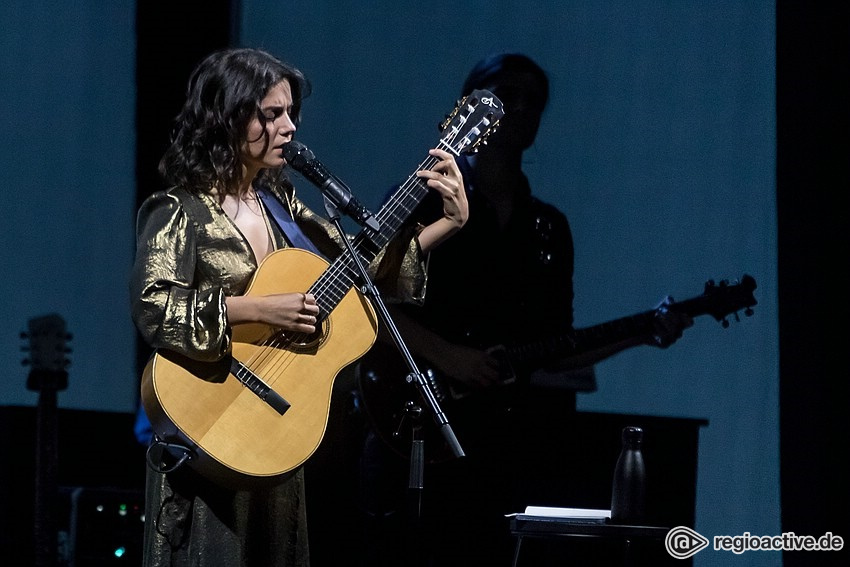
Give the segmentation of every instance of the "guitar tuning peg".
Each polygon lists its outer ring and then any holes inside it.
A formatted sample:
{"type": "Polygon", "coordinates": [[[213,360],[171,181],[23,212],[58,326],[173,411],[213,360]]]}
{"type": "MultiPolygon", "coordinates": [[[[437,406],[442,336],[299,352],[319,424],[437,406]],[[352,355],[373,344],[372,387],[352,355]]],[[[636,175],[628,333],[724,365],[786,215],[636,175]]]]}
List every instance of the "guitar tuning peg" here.
{"type": "Polygon", "coordinates": [[[736,323],[740,323],[740,318],[738,312],[735,312],[734,315],[736,323]]]}

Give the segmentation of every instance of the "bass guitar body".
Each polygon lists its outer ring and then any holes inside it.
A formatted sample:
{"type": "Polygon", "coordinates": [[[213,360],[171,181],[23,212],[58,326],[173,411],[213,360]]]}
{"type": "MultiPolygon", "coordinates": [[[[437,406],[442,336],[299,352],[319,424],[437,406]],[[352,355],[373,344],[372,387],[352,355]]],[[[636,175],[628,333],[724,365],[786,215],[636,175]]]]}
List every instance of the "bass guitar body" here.
{"type": "MultiPolygon", "coordinates": [[[[531,339],[509,341],[486,348],[467,341],[465,346],[486,350],[499,365],[501,380],[489,388],[472,390],[453,377],[439,373],[432,361],[421,360],[425,382],[452,422],[460,440],[477,440],[492,433],[494,425],[516,415],[512,408],[521,392],[521,376],[527,377],[535,370],[542,369],[552,363],[621,342],[627,339],[651,336],[656,313],[654,309],[580,329],[574,329],[566,333],[531,339]]],[[[453,458],[450,447],[443,442],[432,421],[413,422],[409,408],[419,402],[419,394],[405,378],[406,368],[397,354],[377,346],[362,359],[357,372],[357,381],[362,404],[379,438],[401,457],[409,458],[412,436],[406,432],[413,426],[420,438],[434,439],[436,444],[429,441],[431,462],[441,462],[453,458]]],[[[703,294],[681,301],[671,303],[666,307],[692,316],[711,315],[725,327],[729,326],[728,316],[742,310],[750,317],[757,302],[753,294],[756,287],[755,278],[745,274],[740,281],[731,283],[727,280],[706,282],[703,294]]],[[[464,333],[466,337],[476,333],[464,333]]]]}
{"type": "MultiPolygon", "coordinates": [[[[156,433],[162,441],[187,446],[193,453],[189,463],[205,475],[225,484],[240,486],[275,480],[303,464],[318,447],[326,430],[334,381],[340,370],[366,353],[377,337],[377,319],[371,304],[356,288],[350,288],[314,335],[289,337],[277,329],[260,324],[234,326],[232,356],[214,363],[198,362],[169,351],[158,351],[148,363],[142,377],[142,403],[156,433]]],[[[270,254],[260,266],[245,295],[306,291],[328,267],[327,262],[309,252],[298,249],[283,249],[270,254]]]]}

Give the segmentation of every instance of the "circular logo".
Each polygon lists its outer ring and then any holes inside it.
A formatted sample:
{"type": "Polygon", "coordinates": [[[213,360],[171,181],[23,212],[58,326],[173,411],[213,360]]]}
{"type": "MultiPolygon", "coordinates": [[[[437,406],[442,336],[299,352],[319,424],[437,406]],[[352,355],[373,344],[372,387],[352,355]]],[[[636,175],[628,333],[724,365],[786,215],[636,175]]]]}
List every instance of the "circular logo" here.
{"type": "Polygon", "coordinates": [[[709,541],[705,537],[693,530],[685,526],[679,526],[670,530],[665,537],[665,547],[667,551],[673,558],[680,559],[686,559],[691,557],[709,545],[709,541]]]}

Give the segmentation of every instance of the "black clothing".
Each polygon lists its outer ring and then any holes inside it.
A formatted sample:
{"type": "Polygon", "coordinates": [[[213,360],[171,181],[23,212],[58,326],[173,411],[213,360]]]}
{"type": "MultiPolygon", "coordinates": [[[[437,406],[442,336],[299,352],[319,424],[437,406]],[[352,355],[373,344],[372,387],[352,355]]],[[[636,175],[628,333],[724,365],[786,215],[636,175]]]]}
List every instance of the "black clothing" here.
{"type": "MultiPolygon", "coordinates": [[[[416,491],[407,491],[409,464],[404,451],[391,450],[385,440],[392,431],[374,429],[368,433],[361,461],[361,487],[367,530],[367,555],[364,565],[435,565],[443,567],[455,565],[509,565],[513,543],[505,516],[526,505],[521,472],[541,432],[537,417],[575,411],[574,391],[542,392],[528,384],[530,368],[519,370],[516,383],[507,388],[494,388],[442,406],[467,457],[454,459],[446,452],[441,437],[425,429],[425,466],[420,515],[416,512],[419,502],[416,491]]],[[[409,316],[451,342],[482,348],[519,343],[572,330],[574,243],[566,216],[554,207],[532,196],[526,178],[515,193],[514,212],[502,229],[496,211],[471,183],[464,171],[470,214],[466,226],[429,255],[427,296],[422,306],[402,306],[409,316]]],[[[405,369],[397,352],[377,346],[361,361],[360,380],[368,380],[372,368],[394,356],[400,360],[399,372],[405,369]]],[[[441,209],[440,197],[430,193],[411,218],[433,218],[441,209]]],[[[401,430],[403,436],[412,436],[410,427],[401,430]]],[[[467,165],[462,157],[457,159],[462,171],[467,165]]],[[[372,408],[378,413],[398,408],[372,408]]],[[[400,384],[403,374],[390,378],[400,384]]],[[[410,387],[411,399],[416,400],[415,390],[410,387]]]]}

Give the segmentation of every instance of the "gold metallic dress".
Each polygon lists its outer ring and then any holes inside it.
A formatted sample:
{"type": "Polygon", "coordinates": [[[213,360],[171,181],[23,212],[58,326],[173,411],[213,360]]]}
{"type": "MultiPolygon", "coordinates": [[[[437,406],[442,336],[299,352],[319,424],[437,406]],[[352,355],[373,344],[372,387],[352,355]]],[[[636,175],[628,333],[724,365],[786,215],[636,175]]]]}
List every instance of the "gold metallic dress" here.
{"type": "MultiPolygon", "coordinates": [[[[227,355],[231,347],[231,331],[227,324],[225,297],[244,293],[258,266],[248,242],[212,195],[196,195],[178,188],[152,195],[140,207],[137,223],[137,248],[130,286],[133,319],[142,336],[152,348],[173,350],[197,360],[214,361],[227,355]]],[[[230,490],[210,482],[186,465],[167,475],[148,469],[146,490],[145,567],[288,567],[309,565],[303,470],[299,467],[276,486],[255,490],[230,490]]],[[[412,231],[399,234],[369,267],[387,298],[418,302],[423,298],[425,286],[425,263],[412,231]]],[[[290,187],[271,189],[299,226],[326,257],[332,259],[342,251],[335,227],[300,203],[290,187]]],[[[267,221],[276,249],[289,246],[275,222],[267,221]]]]}

